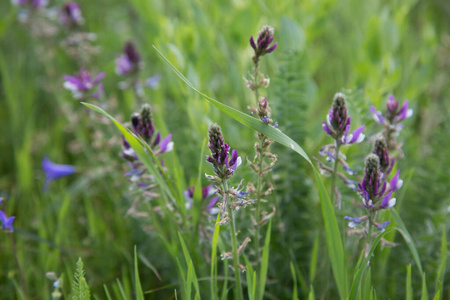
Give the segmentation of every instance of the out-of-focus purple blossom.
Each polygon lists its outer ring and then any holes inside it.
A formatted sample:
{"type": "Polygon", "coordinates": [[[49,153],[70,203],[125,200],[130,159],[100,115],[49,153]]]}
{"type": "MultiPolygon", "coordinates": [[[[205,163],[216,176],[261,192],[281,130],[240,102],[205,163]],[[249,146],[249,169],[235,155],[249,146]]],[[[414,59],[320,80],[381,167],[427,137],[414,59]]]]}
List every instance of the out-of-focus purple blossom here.
{"type": "Polygon", "coordinates": [[[172,151],[173,149],[174,143],[175,142],[171,141],[172,134],[170,134],[160,142],[159,147],[160,145],[159,152],[159,153],[163,153],[172,151]]]}
{"type": "Polygon", "coordinates": [[[60,10],[59,15],[59,19],[61,24],[67,27],[71,28],[82,25],[84,21],[79,4],[76,2],[68,2],[63,4],[60,10]]]}
{"type": "Polygon", "coordinates": [[[384,231],[386,227],[390,224],[390,221],[387,221],[383,222],[383,223],[376,226],[378,230],[380,230],[382,232],[384,231]]]}
{"type": "Polygon", "coordinates": [[[157,88],[159,83],[161,79],[161,75],[159,74],[155,74],[154,76],[150,77],[145,80],[145,85],[148,87],[152,89],[156,89],[157,88]]]}
{"type": "Polygon", "coordinates": [[[134,43],[128,42],[124,45],[123,54],[118,57],[115,62],[116,68],[116,74],[124,76],[138,71],[140,67],[141,62],[141,58],[134,43]]]}
{"type": "Polygon", "coordinates": [[[14,232],[14,229],[12,225],[14,220],[15,220],[15,216],[12,216],[8,218],[6,214],[1,210],[0,211],[0,220],[2,223],[2,230],[6,231],[7,229],[11,232],[14,232]]]}
{"type": "Polygon", "coordinates": [[[48,0],[11,0],[12,4],[16,6],[20,6],[25,7],[27,6],[33,8],[33,9],[37,9],[42,8],[48,5],[48,0]]]}
{"type": "Polygon", "coordinates": [[[217,124],[212,124],[209,129],[209,147],[211,151],[211,155],[207,157],[207,161],[212,164],[217,175],[221,180],[230,178],[234,173],[236,169],[241,163],[241,159],[238,155],[238,150],[232,150],[231,159],[229,156],[230,145],[224,141],[221,129],[217,124]]]}
{"type": "MultiPolygon", "coordinates": [[[[202,187],[202,201],[209,199],[209,201],[206,207],[204,208],[211,214],[217,214],[219,210],[215,205],[220,197],[215,196],[211,198],[209,198],[215,194],[215,190],[213,186],[214,185],[207,185],[209,186],[202,187]]],[[[192,208],[195,189],[195,186],[191,186],[185,191],[183,193],[185,197],[187,202],[186,204],[186,208],[188,209],[192,208]]]]}
{"type": "Polygon", "coordinates": [[[42,164],[42,168],[46,176],[45,183],[43,189],[43,191],[47,191],[50,183],[54,180],[63,177],[68,176],[72,174],[76,171],[75,167],[71,165],[67,165],[57,164],[53,162],[48,158],[44,157],[41,164],[42,164]]]}
{"type": "Polygon", "coordinates": [[[364,140],[365,136],[362,132],[366,126],[364,125],[358,128],[349,134],[351,121],[351,117],[348,116],[345,100],[345,96],[341,93],[336,93],[333,100],[333,104],[328,113],[326,119],[322,124],[324,131],[337,141],[335,143],[342,144],[348,144],[359,143],[364,140]]]}
{"type": "Polygon", "coordinates": [[[358,225],[363,221],[361,218],[357,217],[352,217],[346,216],[343,218],[350,221],[348,225],[350,228],[354,228],[358,225]]]}
{"type": "Polygon", "coordinates": [[[253,48],[255,52],[254,61],[257,62],[261,56],[273,52],[277,46],[277,43],[272,44],[274,37],[274,31],[273,27],[267,25],[266,24],[258,34],[257,38],[256,43],[252,35],[250,39],[250,44],[252,48],[253,48]]]}
{"type": "Polygon", "coordinates": [[[390,192],[384,196],[380,205],[381,208],[385,209],[390,208],[394,206],[395,206],[396,202],[396,198],[391,198],[393,192],[392,191],[390,192]]]}
{"type": "Polygon", "coordinates": [[[64,75],[63,77],[65,81],[63,87],[71,91],[74,98],[77,99],[83,99],[91,97],[97,98],[102,96],[103,92],[103,85],[99,83],[105,76],[104,72],[99,73],[93,79],[89,71],[88,71],[83,68],[73,76],[68,75],[64,75]],[[92,93],[91,92],[97,87],[97,90],[92,93]]]}
{"type": "Polygon", "coordinates": [[[413,110],[408,108],[408,100],[405,100],[400,108],[398,100],[391,94],[390,94],[387,101],[386,106],[386,110],[385,115],[379,111],[377,111],[375,107],[371,106],[370,109],[376,122],[385,126],[390,126],[394,128],[399,131],[403,128],[399,123],[407,118],[411,117],[413,113],[413,110]]]}

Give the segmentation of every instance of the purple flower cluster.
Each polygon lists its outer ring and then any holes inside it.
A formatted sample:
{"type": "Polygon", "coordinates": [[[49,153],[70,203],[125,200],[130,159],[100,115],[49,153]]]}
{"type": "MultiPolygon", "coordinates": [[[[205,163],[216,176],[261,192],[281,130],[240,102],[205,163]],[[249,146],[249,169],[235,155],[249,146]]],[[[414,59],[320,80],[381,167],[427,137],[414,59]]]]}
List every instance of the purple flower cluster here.
{"type": "MultiPolygon", "coordinates": [[[[172,133],[161,140],[161,133],[156,131],[153,122],[152,114],[150,105],[144,104],[139,113],[133,113],[131,117],[131,128],[134,133],[142,138],[153,150],[155,155],[172,151],[175,143],[171,141],[172,133]]],[[[121,156],[130,162],[134,171],[138,170],[141,165],[136,154],[127,141],[123,138],[123,149],[121,156]]]]}
{"type": "Polygon", "coordinates": [[[79,26],[83,24],[84,20],[82,16],[81,9],[78,3],[76,2],[68,2],[63,4],[60,10],[59,15],[59,19],[61,24],[69,28],[73,28],[79,26]]]}
{"type": "Polygon", "coordinates": [[[72,174],[76,171],[75,167],[71,165],[67,165],[57,164],[53,162],[49,159],[49,158],[45,157],[42,160],[41,165],[42,163],[42,168],[46,176],[45,183],[43,187],[44,192],[48,191],[49,185],[53,180],[63,177],[68,176],[72,174]]]}
{"type": "MultiPolygon", "coordinates": [[[[14,232],[14,229],[12,224],[15,219],[15,216],[7,217],[7,215],[3,212],[5,211],[0,210],[0,220],[2,224],[2,230],[6,231],[7,230],[11,231],[9,232],[14,232]]],[[[3,199],[1,196],[0,199],[0,205],[3,201],[3,199]]]]}
{"type": "Polygon", "coordinates": [[[222,133],[220,126],[216,124],[212,124],[210,127],[208,132],[209,136],[209,143],[208,145],[211,151],[211,155],[207,157],[207,161],[211,163],[218,178],[221,180],[227,179],[231,177],[236,169],[241,163],[241,159],[238,155],[238,151],[233,149],[230,159],[229,153],[230,149],[230,145],[225,142],[222,133]]]}
{"type": "Polygon", "coordinates": [[[399,101],[391,94],[390,94],[387,101],[386,106],[386,110],[384,114],[379,111],[377,111],[375,107],[371,105],[370,109],[376,122],[386,127],[393,127],[396,131],[400,131],[404,126],[399,123],[407,118],[411,117],[413,113],[413,110],[408,108],[408,100],[405,100],[400,109],[399,101]]]}
{"type": "MultiPolygon", "coordinates": [[[[367,210],[369,214],[377,212],[378,210],[392,208],[396,203],[396,198],[392,198],[392,193],[402,187],[403,181],[399,177],[399,170],[388,183],[387,177],[390,171],[390,170],[385,164],[386,173],[383,173],[380,168],[382,161],[387,159],[389,162],[388,155],[381,158],[375,154],[371,153],[366,159],[366,163],[364,176],[362,182],[358,184],[358,192],[362,199],[363,205],[367,210]]],[[[380,230],[384,230],[389,223],[389,220],[380,225],[366,215],[362,217],[356,218],[346,216],[345,219],[349,220],[349,227],[354,227],[361,223],[370,219],[373,224],[380,230]]]]}
{"type": "Polygon", "coordinates": [[[73,76],[65,75],[63,77],[65,81],[63,85],[66,89],[71,91],[74,98],[78,100],[82,99],[86,99],[92,97],[96,99],[100,99],[103,94],[103,84],[99,82],[105,77],[105,73],[103,72],[100,73],[93,78],[92,77],[90,72],[83,68],[73,76]],[[98,88],[95,92],[91,93],[96,87],[98,88]]]}
{"type": "MultiPolygon", "coordinates": [[[[212,214],[216,214],[219,212],[219,208],[215,206],[215,205],[219,199],[220,198],[216,196],[212,197],[215,193],[216,192],[212,184],[201,188],[203,189],[202,190],[202,200],[204,201],[208,199],[209,198],[208,204],[207,204],[205,208],[208,213],[212,214]]],[[[192,186],[182,193],[186,196],[185,197],[187,202],[186,203],[186,208],[188,209],[192,208],[195,189],[195,186],[192,186]]]]}
{"type": "Polygon", "coordinates": [[[254,50],[255,54],[254,58],[253,58],[255,62],[259,60],[260,57],[266,54],[273,52],[276,48],[278,43],[270,44],[273,42],[274,36],[274,31],[273,27],[267,25],[262,28],[262,29],[258,34],[256,44],[252,35],[250,39],[250,44],[251,46],[254,50]]]}
{"type": "Polygon", "coordinates": [[[123,54],[118,57],[115,62],[116,69],[116,73],[123,76],[138,72],[141,64],[141,58],[139,53],[137,49],[133,43],[129,41],[125,45],[123,50],[123,54]]]}
{"type": "Polygon", "coordinates": [[[322,126],[325,132],[333,138],[335,139],[337,144],[345,145],[348,144],[359,143],[364,140],[365,136],[362,132],[366,125],[361,126],[351,133],[349,135],[351,121],[351,117],[348,116],[345,100],[345,96],[341,93],[337,93],[334,97],[333,104],[329,111],[327,115],[326,122],[323,122],[322,126]]]}

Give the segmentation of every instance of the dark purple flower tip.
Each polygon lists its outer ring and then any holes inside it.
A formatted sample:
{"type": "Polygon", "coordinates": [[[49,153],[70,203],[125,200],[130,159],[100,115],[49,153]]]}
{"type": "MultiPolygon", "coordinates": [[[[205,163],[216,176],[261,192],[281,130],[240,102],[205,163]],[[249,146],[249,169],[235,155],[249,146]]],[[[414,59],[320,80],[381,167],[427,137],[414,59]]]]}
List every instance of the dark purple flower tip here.
{"type": "Polygon", "coordinates": [[[153,147],[156,147],[160,142],[161,137],[161,133],[159,132],[158,132],[153,143],[153,147]]]}
{"type": "Polygon", "coordinates": [[[386,227],[390,224],[390,221],[386,221],[381,224],[377,225],[377,229],[381,231],[384,231],[386,227]]]}
{"type": "Polygon", "coordinates": [[[145,84],[148,87],[152,89],[156,89],[161,79],[161,75],[159,74],[155,74],[155,75],[146,79],[145,84]]]}
{"type": "Polygon", "coordinates": [[[168,136],[163,139],[160,143],[160,152],[162,153],[169,152],[173,150],[174,142],[171,142],[172,134],[169,134],[168,136]]]}
{"type": "Polygon", "coordinates": [[[251,36],[250,39],[250,43],[251,47],[255,50],[257,49],[256,46],[256,44],[255,44],[253,36],[251,36]]]}
{"type": "Polygon", "coordinates": [[[267,50],[266,53],[270,53],[274,51],[276,49],[278,42],[277,42],[267,50]]]}
{"type": "Polygon", "coordinates": [[[77,26],[82,24],[84,20],[83,20],[80,7],[78,3],[76,2],[68,2],[64,4],[63,5],[59,14],[60,23],[63,25],[68,26],[77,26]]]}
{"type": "Polygon", "coordinates": [[[123,51],[128,58],[133,64],[137,65],[140,61],[141,59],[136,47],[133,42],[129,41],[125,44],[123,51]]]}
{"type": "Polygon", "coordinates": [[[1,210],[0,211],[0,220],[2,223],[2,230],[7,230],[8,228],[10,232],[14,232],[14,228],[13,228],[12,224],[15,219],[15,216],[12,216],[8,218],[6,214],[1,210]]]}
{"type": "Polygon", "coordinates": [[[42,161],[42,167],[46,176],[45,184],[44,187],[44,191],[46,191],[50,182],[56,179],[63,177],[68,176],[72,174],[76,171],[75,167],[71,165],[66,165],[58,164],[54,163],[51,161],[46,157],[44,157],[42,161]]]}
{"type": "Polygon", "coordinates": [[[234,149],[232,151],[232,157],[229,163],[230,168],[231,167],[235,165],[237,161],[238,157],[238,151],[234,149]]]}
{"type": "Polygon", "coordinates": [[[362,219],[357,217],[352,217],[346,216],[343,218],[350,221],[348,225],[349,225],[350,228],[353,228],[360,224],[362,221],[362,219]]]}

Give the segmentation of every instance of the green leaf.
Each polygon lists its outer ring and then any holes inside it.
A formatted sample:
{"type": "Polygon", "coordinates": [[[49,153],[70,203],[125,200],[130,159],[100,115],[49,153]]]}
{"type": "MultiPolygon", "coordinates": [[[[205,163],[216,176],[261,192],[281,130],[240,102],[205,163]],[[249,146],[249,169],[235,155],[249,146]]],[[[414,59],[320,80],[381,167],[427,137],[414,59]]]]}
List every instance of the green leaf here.
{"type": "Polygon", "coordinates": [[[315,239],[313,248],[312,252],[310,268],[310,282],[313,284],[316,273],[319,248],[319,235],[317,235],[315,239]]]}
{"type": "Polygon", "coordinates": [[[134,260],[135,278],[135,287],[136,299],[139,300],[144,300],[144,297],[140,280],[139,276],[138,265],[137,252],[137,248],[135,245],[134,250],[134,260]]]}
{"type": "Polygon", "coordinates": [[[387,230],[381,233],[374,239],[368,254],[366,258],[359,263],[356,268],[356,271],[354,279],[352,285],[350,293],[349,299],[354,300],[358,299],[358,292],[360,288],[361,284],[361,280],[368,266],[370,259],[372,256],[378,244],[383,237],[387,234],[393,230],[391,229],[392,230],[387,230]]]}
{"type": "Polygon", "coordinates": [[[314,289],[312,285],[310,285],[310,291],[308,296],[308,300],[315,300],[315,296],[314,289]]]}
{"type": "Polygon", "coordinates": [[[260,272],[260,278],[259,295],[260,299],[264,299],[264,294],[267,276],[269,259],[270,242],[271,234],[271,225],[272,221],[270,220],[266,235],[264,247],[262,255],[261,267],[260,272]]]}
{"type": "Polygon", "coordinates": [[[409,248],[415,262],[419,270],[421,275],[423,275],[423,270],[419,256],[414,242],[406,227],[403,222],[401,218],[395,209],[396,208],[391,208],[390,211],[398,227],[400,227],[396,229],[401,233],[409,248]]]}
{"type": "MultiPolygon", "coordinates": [[[[191,284],[189,282],[192,281],[198,298],[200,299],[200,291],[198,283],[198,281],[194,267],[192,263],[192,260],[185,242],[180,232],[178,232],[178,234],[181,244],[183,252],[188,268],[188,286],[188,287],[190,291],[190,286],[191,284]]],[[[188,294],[190,298],[190,292],[188,294]]]]}
{"type": "Polygon", "coordinates": [[[244,257],[246,265],[246,275],[247,283],[246,281],[247,286],[248,296],[249,300],[251,300],[255,299],[255,292],[254,287],[256,287],[256,282],[255,283],[254,279],[256,280],[256,273],[250,263],[247,257],[244,254],[244,257]]]}
{"type": "MultiPolygon", "coordinates": [[[[440,286],[442,287],[444,286],[445,276],[446,264],[448,253],[447,243],[446,230],[445,226],[444,225],[442,230],[441,247],[441,254],[440,263],[436,279],[436,286],[440,286]]],[[[443,293],[443,289],[439,291],[443,293]]]]}
{"type": "Polygon", "coordinates": [[[426,277],[425,273],[423,273],[422,278],[422,293],[421,300],[429,300],[428,292],[427,287],[426,281],[426,277]]]}
{"type": "Polygon", "coordinates": [[[407,267],[407,271],[406,286],[406,300],[413,300],[413,294],[411,274],[411,265],[410,263],[407,267]]]}
{"type": "Polygon", "coordinates": [[[108,300],[112,300],[112,299],[110,295],[109,291],[106,285],[107,284],[102,285],[104,286],[105,293],[108,300]]]}
{"type": "Polygon", "coordinates": [[[81,256],[76,264],[76,271],[74,275],[73,288],[73,295],[72,299],[75,300],[89,300],[90,298],[90,294],[89,287],[86,280],[85,276],[84,267],[81,256]]]}
{"type": "Polygon", "coordinates": [[[291,272],[293,280],[293,293],[292,298],[293,300],[297,300],[298,298],[297,280],[296,271],[295,273],[295,268],[292,262],[291,261],[290,266],[291,272]]]}
{"type": "Polygon", "coordinates": [[[341,237],[333,206],[318,172],[315,168],[314,172],[321,202],[322,215],[324,220],[326,235],[327,246],[333,272],[341,299],[347,299],[347,276],[344,258],[344,251],[341,237]]]}

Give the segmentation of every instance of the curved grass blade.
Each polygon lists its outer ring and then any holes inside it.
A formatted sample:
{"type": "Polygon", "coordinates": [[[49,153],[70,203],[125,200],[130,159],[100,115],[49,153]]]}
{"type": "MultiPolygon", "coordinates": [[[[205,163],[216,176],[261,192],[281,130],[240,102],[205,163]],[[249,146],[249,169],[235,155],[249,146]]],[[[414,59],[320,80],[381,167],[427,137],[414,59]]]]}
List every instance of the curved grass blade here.
{"type": "Polygon", "coordinates": [[[436,279],[436,286],[440,287],[439,290],[439,294],[444,294],[444,290],[441,288],[444,287],[445,276],[445,272],[447,264],[448,249],[447,242],[446,232],[446,228],[444,225],[442,231],[441,248],[441,252],[440,265],[438,271],[438,273],[436,279]]]}
{"type": "Polygon", "coordinates": [[[406,286],[406,300],[413,300],[413,293],[412,282],[411,269],[411,265],[410,263],[407,267],[407,271],[406,286]]]}
{"type": "MultiPolygon", "coordinates": [[[[196,291],[196,298],[200,298],[200,290],[199,288],[197,276],[194,268],[192,262],[192,260],[185,242],[180,232],[178,232],[179,239],[182,247],[183,252],[188,268],[188,286],[189,290],[190,288],[191,283],[193,283],[195,291],[196,291]]],[[[190,292],[189,295],[190,297],[190,292]]]]}
{"type": "Polygon", "coordinates": [[[263,134],[269,138],[295,151],[301,156],[310,164],[314,171],[319,191],[323,216],[325,224],[327,238],[327,242],[333,271],[341,299],[346,299],[347,295],[347,278],[344,260],[344,252],[341,238],[333,207],[319,175],[316,169],[308,156],[302,148],[293,140],[288,136],[279,130],[267,124],[240,111],[226,105],[206,95],[193,86],[185,76],[174,66],[170,62],[154,45],[153,47],[176,75],[182,80],[192,89],[210,103],[242,124],[255,130],[263,134]]]}
{"type": "Polygon", "coordinates": [[[415,262],[421,274],[422,276],[423,274],[423,270],[417,249],[413,240],[402,220],[400,216],[395,209],[396,208],[392,208],[390,211],[398,227],[400,227],[396,229],[401,233],[407,244],[409,248],[415,262]]]}
{"type": "Polygon", "coordinates": [[[144,296],[143,293],[139,276],[138,266],[137,255],[137,248],[135,245],[134,250],[134,259],[135,277],[136,300],[144,300],[144,296]]]}
{"type": "Polygon", "coordinates": [[[293,262],[291,262],[290,265],[291,272],[293,280],[293,293],[292,298],[293,300],[297,300],[298,298],[297,280],[297,278],[294,265],[293,266],[293,262]]]}
{"type": "Polygon", "coordinates": [[[182,80],[192,89],[204,98],[213,105],[239,122],[246,126],[258,131],[266,136],[271,139],[287,147],[292,149],[302,156],[306,160],[312,165],[312,163],[310,159],[303,149],[294,141],[288,136],[279,130],[265,123],[238,110],[228,106],[212,98],[201,92],[196,88],[193,85],[177,68],[171,64],[167,58],[154,46],[154,48],[162,58],[176,74],[182,80]]]}
{"type": "Polygon", "coordinates": [[[264,249],[263,249],[261,265],[260,274],[259,298],[262,299],[264,298],[264,294],[267,276],[268,267],[269,259],[269,253],[271,234],[271,225],[272,221],[270,219],[265,240],[264,249]]]}
{"type": "Polygon", "coordinates": [[[423,273],[422,278],[422,291],[421,300],[429,300],[429,297],[427,288],[426,277],[425,273],[423,273]]]}

